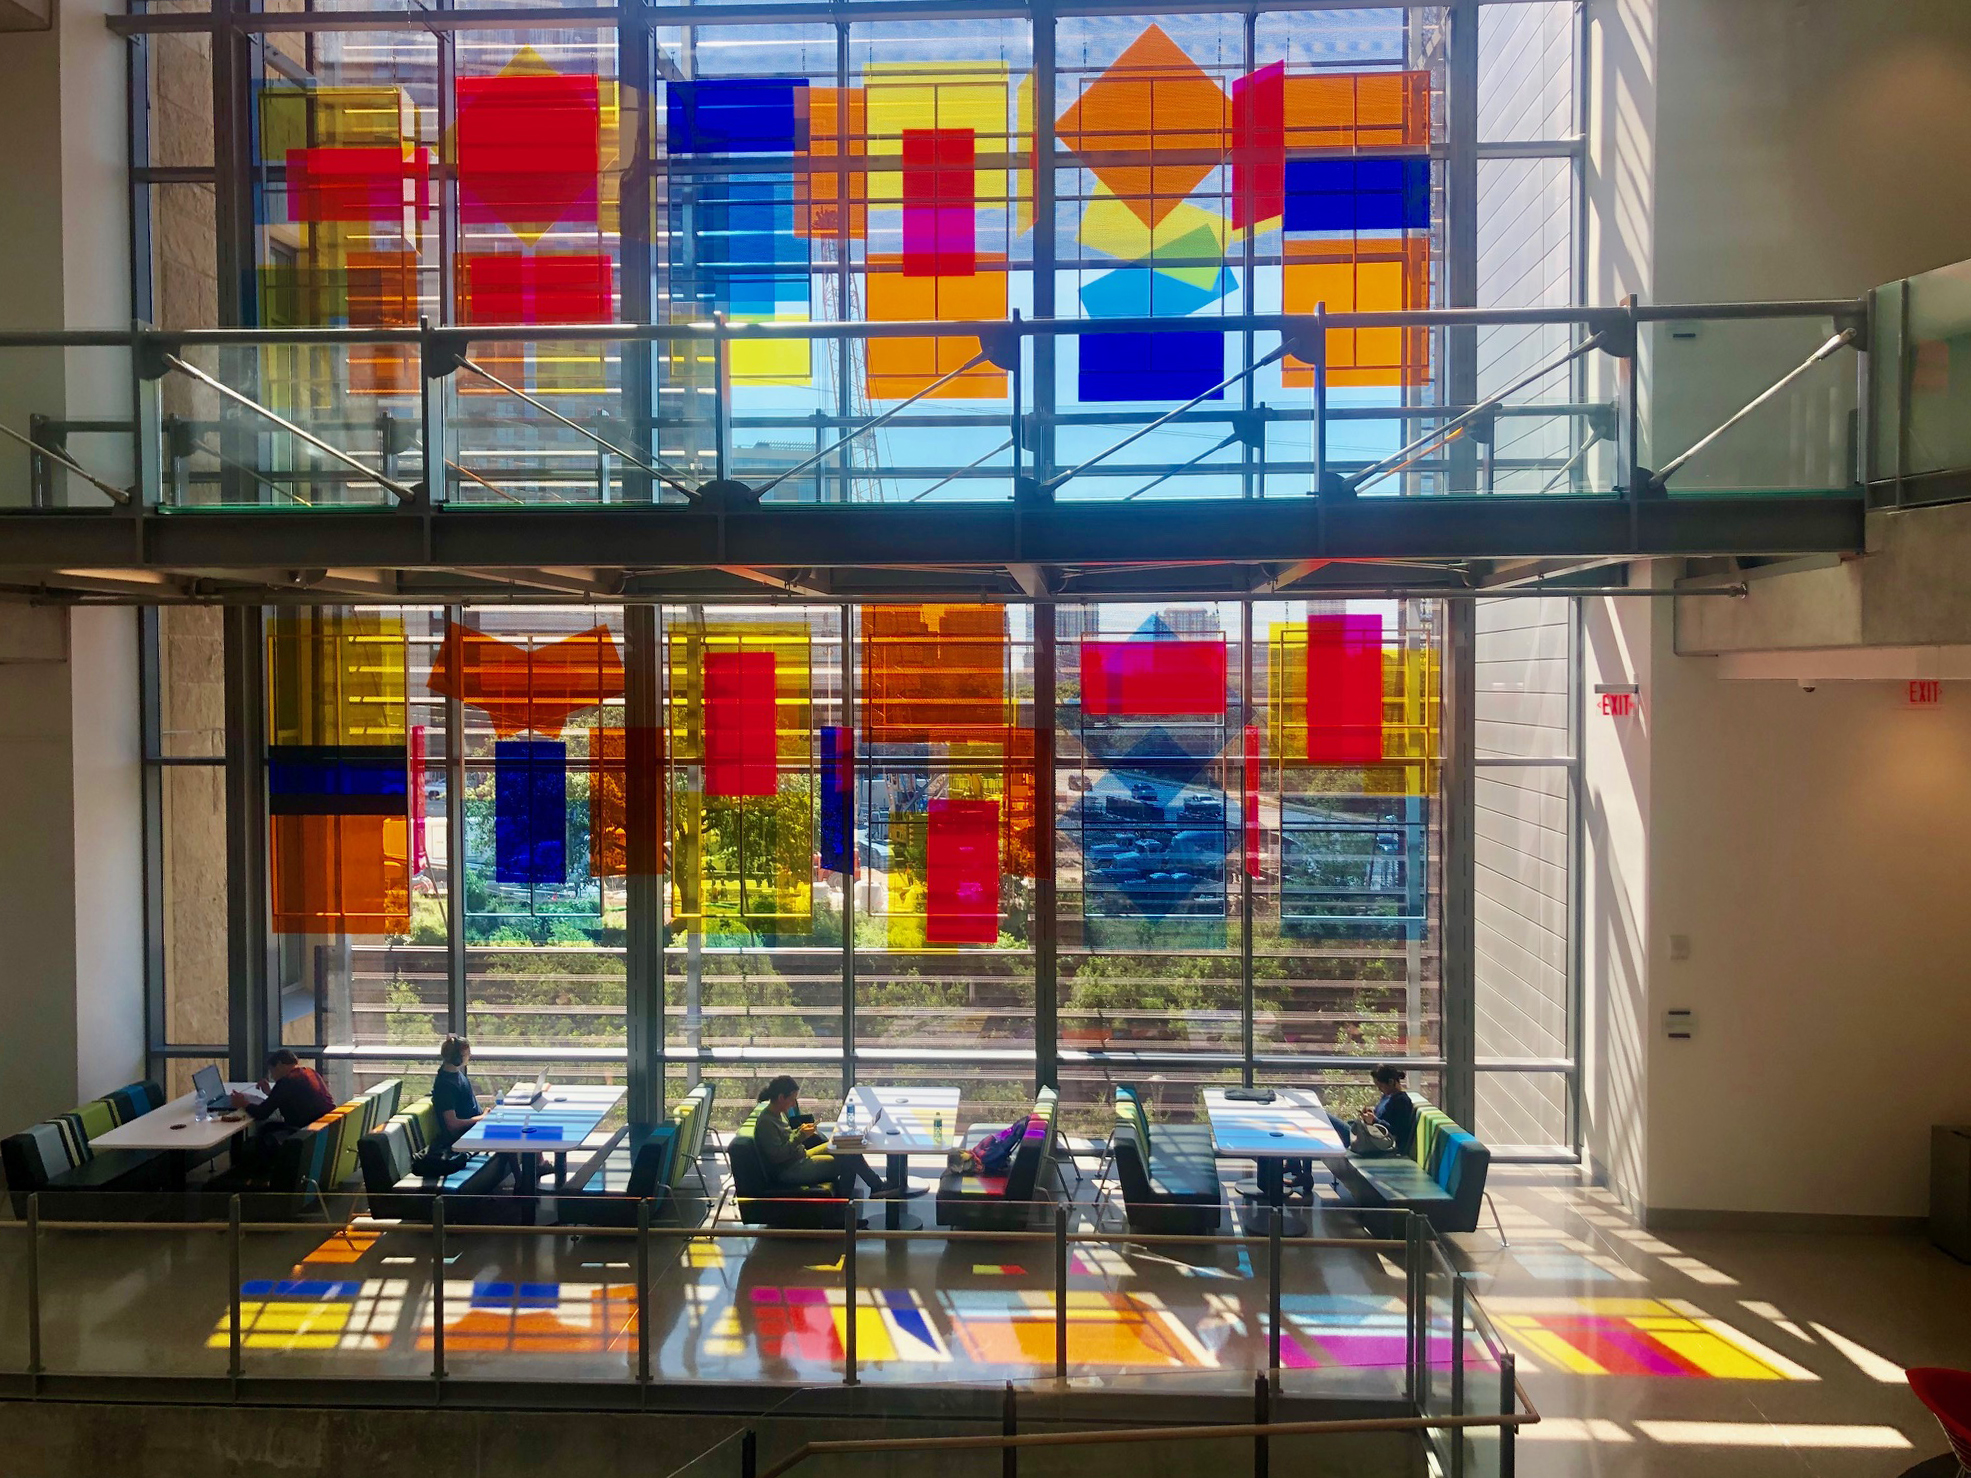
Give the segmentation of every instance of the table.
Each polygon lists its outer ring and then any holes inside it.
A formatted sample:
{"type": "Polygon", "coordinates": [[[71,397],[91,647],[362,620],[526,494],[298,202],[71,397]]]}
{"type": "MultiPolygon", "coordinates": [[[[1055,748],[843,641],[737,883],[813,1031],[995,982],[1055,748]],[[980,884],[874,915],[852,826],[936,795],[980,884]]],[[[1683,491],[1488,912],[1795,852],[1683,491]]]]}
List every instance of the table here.
{"type": "MultiPolygon", "coordinates": [[[[887,1156],[886,1178],[893,1191],[908,1185],[908,1157],[912,1154],[944,1154],[961,1139],[962,1129],[956,1122],[961,1097],[958,1087],[873,1087],[857,1085],[848,1095],[836,1120],[837,1129],[845,1123],[850,1099],[856,1103],[856,1126],[864,1141],[860,1149],[843,1153],[880,1153],[887,1156]],[[944,1120],[944,1137],[933,1136],[933,1122],[940,1114],[944,1120]]],[[[901,1198],[893,1195],[885,1203],[885,1227],[890,1230],[920,1230],[921,1219],[904,1215],[901,1198]]]]}
{"type": "Polygon", "coordinates": [[[1288,1159],[1333,1159],[1346,1156],[1348,1146],[1335,1129],[1316,1092],[1302,1089],[1276,1089],[1271,1102],[1255,1102],[1228,1098],[1224,1089],[1206,1089],[1203,1096],[1216,1154],[1256,1161],[1259,1181],[1274,1215],[1284,1217],[1284,1161],[1288,1159]]]}
{"type": "Polygon", "coordinates": [[[550,1085],[544,1099],[537,1103],[501,1103],[484,1110],[480,1121],[454,1142],[453,1149],[469,1154],[555,1155],[556,1183],[565,1182],[568,1150],[580,1147],[627,1092],[624,1086],[550,1085]]]}
{"type": "MultiPolygon", "coordinates": [[[[201,1152],[215,1150],[233,1137],[254,1128],[254,1121],[239,1110],[239,1119],[228,1121],[215,1114],[201,1123],[194,1116],[196,1094],[190,1092],[90,1140],[92,1150],[120,1149],[201,1152]]],[[[228,1082],[227,1090],[242,1092],[257,1101],[262,1095],[256,1083],[228,1082]]]]}

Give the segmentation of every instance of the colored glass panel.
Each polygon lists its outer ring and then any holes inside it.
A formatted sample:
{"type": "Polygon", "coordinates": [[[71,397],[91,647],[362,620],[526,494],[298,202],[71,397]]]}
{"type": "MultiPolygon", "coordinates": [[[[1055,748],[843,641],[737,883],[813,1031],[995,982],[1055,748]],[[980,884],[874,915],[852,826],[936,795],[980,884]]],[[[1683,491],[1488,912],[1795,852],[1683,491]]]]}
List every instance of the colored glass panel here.
{"type": "Polygon", "coordinates": [[[970,129],[912,129],[905,132],[903,144],[903,269],[905,276],[971,276],[977,268],[977,247],[973,165],[976,141],[970,129]]]}
{"type": "Polygon", "coordinates": [[[410,867],[408,821],[400,814],[391,816],[287,815],[272,817],[270,855],[270,928],[277,933],[366,935],[403,934],[410,926],[410,867]]]}
{"type": "MultiPolygon", "coordinates": [[[[796,177],[789,175],[751,175],[705,180],[697,185],[698,299],[701,313],[723,312],[734,322],[804,322],[810,315],[809,242],[795,231],[798,217],[796,177]]],[[[734,383],[806,385],[812,378],[811,342],[805,339],[737,340],[728,348],[728,372],[734,383]]]]}
{"type": "Polygon", "coordinates": [[[315,147],[290,150],[286,157],[286,204],[289,223],[367,223],[402,218],[408,210],[421,217],[428,208],[429,152],[423,149],[409,150],[394,145],[373,147],[315,147]]]}
{"type": "Polygon", "coordinates": [[[1056,138],[1147,226],[1155,227],[1222,163],[1228,142],[1229,103],[1222,89],[1159,27],[1151,24],[1082,94],[1057,123],[1056,138]]]}
{"type": "Polygon", "coordinates": [[[1091,717],[1171,716],[1220,716],[1226,712],[1226,643],[1222,640],[1169,640],[1083,641],[1080,648],[1082,713],[1091,717]]]}
{"type": "Polygon", "coordinates": [[[809,90],[809,136],[805,152],[809,167],[796,176],[795,234],[805,237],[865,241],[868,231],[868,176],[858,162],[867,158],[867,104],[864,89],[826,87],[809,90]]]}
{"type": "Polygon", "coordinates": [[[526,887],[557,887],[567,881],[567,822],[566,807],[567,747],[560,740],[500,740],[494,747],[495,882],[526,887]]]}
{"type": "Polygon", "coordinates": [[[1232,151],[1232,223],[1235,228],[1253,226],[1280,217],[1284,208],[1286,149],[1285,97],[1286,79],[1284,63],[1276,63],[1234,82],[1232,94],[1234,129],[1232,151]]]}
{"type": "Polygon", "coordinates": [[[613,316],[613,260],[602,253],[546,253],[531,255],[499,254],[461,254],[456,265],[463,321],[475,324],[504,325],[589,324],[608,322],[613,316]]]}
{"type": "Polygon", "coordinates": [[[1217,268],[1206,285],[1197,285],[1188,275],[1146,268],[1120,268],[1103,274],[1083,286],[1080,295],[1084,310],[1089,317],[1185,316],[1221,300],[1235,290],[1236,280],[1229,268],[1217,268]]]}
{"type": "Polygon", "coordinates": [[[526,70],[542,63],[524,50],[501,76],[457,79],[454,138],[461,221],[470,225],[502,224],[527,240],[537,240],[556,224],[599,222],[602,112],[600,79],[594,74],[563,75],[526,70]]]}
{"type": "MultiPolygon", "coordinates": [[[[414,325],[418,319],[419,300],[416,253],[405,251],[351,251],[346,253],[347,317],[351,327],[398,327],[414,325]]],[[[418,389],[415,351],[408,345],[350,345],[348,351],[349,390],[352,395],[410,394],[418,389]]]]}
{"type": "Polygon", "coordinates": [[[1083,333],[1078,340],[1078,395],[1083,402],[1182,402],[1198,398],[1223,399],[1224,335],[1205,332],[1153,332],[1149,333],[1083,333]]]}
{"type": "Polygon", "coordinates": [[[1424,149],[1430,144],[1430,74],[1424,71],[1351,72],[1290,75],[1284,81],[1284,142],[1287,150],[1424,149]]]}
{"type": "Polygon", "coordinates": [[[390,815],[406,813],[408,801],[407,752],[403,745],[280,745],[268,747],[268,810],[274,815],[340,814],[347,815],[390,815]]]}
{"type": "Polygon", "coordinates": [[[1243,835],[1245,870],[1248,876],[1258,879],[1261,869],[1261,832],[1259,802],[1259,787],[1261,771],[1261,734],[1257,725],[1247,725],[1244,731],[1243,771],[1244,795],[1243,835]]]}
{"type": "MultiPolygon", "coordinates": [[[[1423,237],[1383,241],[1286,241],[1283,275],[1283,309],[1290,314],[1311,314],[1323,302],[1330,312],[1378,312],[1429,307],[1429,241],[1423,237]]],[[[1429,329],[1392,327],[1330,330],[1326,334],[1327,378],[1331,386],[1419,386],[1431,378],[1429,329]]],[[[1312,387],[1315,368],[1290,356],[1282,362],[1282,383],[1290,387],[1312,387]]]]}
{"type": "Polygon", "coordinates": [[[864,607],[864,711],[867,736],[871,743],[999,742],[1007,720],[1007,640],[1005,611],[997,606],[923,605],[864,607]]]}
{"type": "Polygon", "coordinates": [[[1007,730],[1003,781],[1005,833],[1004,868],[1009,876],[1028,878],[1035,877],[1037,829],[1039,825],[1039,778],[1036,731],[1030,728],[1012,727],[1007,730]]]}
{"type": "Polygon", "coordinates": [[[1430,167],[1428,157],[1378,158],[1318,158],[1290,159],[1284,167],[1284,228],[1289,231],[1324,231],[1339,232],[1427,230],[1430,224],[1430,167]]]}
{"type": "Polygon", "coordinates": [[[1309,616],[1306,661],[1307,724],[1306,759],[1313,764],[1375,764],[1383,759],[1383,657],[1381,616],[1348,614],[1309,616]]]}
{"type": "MultiPolygon", "coordinates": [[[[953,62],[869,63],[862,68],[868,129],[867,153],[873,164],[901,161],[906,135],[912,130],[971,130],[979,155],[998,156],[1008,153],[1008,70],[1003,63],[961,61],[953,62]]],[[[869,179],[872,204],[893,207],[903,200],[903,178],[895,167],[874,169],[869,179]]],[[[983,203],[1003,202],[1007,195],[1005,170],[984,168],[975,171],[974,198],[983,203]]]]}
{"type": "Polygon", "coordinates": [[[993,944],[998,938],[1000,808],[997,802],[931,799],[927,813],[926,870],[926,942],[932,945],[993,944]]]}
{"type": "Polygon", "coordinates": [[[773,652],[708,652],[704,659],[704,794],[708,797],[771,796],[778,788],[775,663],[773,652]]]}
{"type": "Polygon", "coordinates": [[[531,730],[543,734],[559,734],[573,715],[624,694],[624,673],[620,655],[606,625],[534,647],[522,646],[449,622],[443,643],[434,658],[428,680],[429,691],[484,710],[498,736],[507,737],[531,730]]]}
{"type": "Polygon", "coordinates": [[[666,87],[666,150],[675,155],[762,153],[788,154],[809,147],[810,92],[805,79],[749,78],[712,78],[669,82],[666,87]]]}
{"type": "MultiPolygon", "coordinates": [[[[1005,256],[979,253],[974,276],[907,276],[901,256],[871,253],[867,278],[868,317],[871,322],[964,321],[1005,321],[1009,290],[1005,256]]],[[[867,349],[866,393],[874,400],[898,400],[926,392],[929,399],[1003,399],[1007,393],[1007,372],[988,363],[978,364],[931,390],[936,380],[961,369],[981,350],[977,336],[939,335],[930,337],[890,337],[869,339],[867,349]]]]}
{"type": "Polygon", "coordinates": [[[856,864],[851,851],[854,835],[854,730],[841,726],[826,726],[821,730],[820,777],[821,786],[820,865],[825,869],[840,872],[853,872],[856,864]]]}

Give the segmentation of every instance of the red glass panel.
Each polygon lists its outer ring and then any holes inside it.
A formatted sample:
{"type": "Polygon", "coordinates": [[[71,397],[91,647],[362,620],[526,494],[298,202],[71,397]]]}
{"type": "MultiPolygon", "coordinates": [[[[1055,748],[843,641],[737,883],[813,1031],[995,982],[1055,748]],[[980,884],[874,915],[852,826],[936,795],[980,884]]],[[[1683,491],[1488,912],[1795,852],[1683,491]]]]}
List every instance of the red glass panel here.
{"type": "Polygon", "coordinates": [[[775,656],[770,652],[708,652],[703,659],[704,703],[704,794],[709,797],[772,796],[777,790],[775,656]]]}
{"type": "Polygon", "coordinates": [[[905,129],[903,136],[903,269],[905,276],[973,276],[977,269],[975,171],[976,144],[973,129],[905,129]]]}
{"type": "Polygon", "coordinates": [[[1282,61],[1234,81],[1232,93],[1234,121],[1233,153],[1233,227],[1242,228],[1281,217],[1284,212],[1286,67],[1282,61]]]}
{"type": "Polygon", "coordinates": [[[409,208],[421,216],[428,210],[429,151],[420,149],[408,155],[404,149],[396,145],[376,147],[319,147],[290,149],[285,156],[287,217],[290,222],[333,222],[366,223],[400,219],[409,208]]]}
{"type": "Polygon", "coordinates": [[[931,945],[992,944],[997,942],[999,917],[999,852],[1000,808],[998,802],[932,799],[928,807],[926,867],[926,940],[931,945]]]}
{"type": "Polygon", "coordinates": [[[598,221],[601,117],[599,78],[592,74],[577,75],[511,75],[460,79],[457,83],[456,156],[462,221],[468,224],[502,224],[519,232],[569,222],[598,221]]]}
{"type": "Polygon", "coordinates": [[[1379,763],[1383,758],[1383,672],[1382,623],[1380,615],[1311,615],[1308,620],[1306,686],[1308,715],[1306,760],[1319,764],[1379,763]]]}
{"type": "Polygon", "coordinates": [[[1098,717],[1224,715],[1226,708],[1226,644],[1222,639],[1193,641],[1084,641],[1081,645],[1082,712],[1098,717]]]}
{"type": "Polygon", "coordinates": [[[514,254],[468,254],[458,258],[458,280],[465,321],[475,324],[594,324],[608,321],[612,313],[613,263],[605,254],[556,253],[526,256],[514,254]]]}

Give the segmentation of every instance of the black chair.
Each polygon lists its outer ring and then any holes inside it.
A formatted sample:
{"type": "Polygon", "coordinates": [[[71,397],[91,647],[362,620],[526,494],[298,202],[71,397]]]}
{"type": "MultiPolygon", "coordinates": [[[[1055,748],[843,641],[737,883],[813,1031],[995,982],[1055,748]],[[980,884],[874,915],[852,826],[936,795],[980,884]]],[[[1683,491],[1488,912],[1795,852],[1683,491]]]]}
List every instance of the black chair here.
{"type": "Polygon", "coordinates": [[[849,1203],[830,1186],[790,1187],[776,1184],[759,1150],[755,1132],[766,1104],[759,1104],[749,1114],[743,1124],[728,1138],[727,1155],[739,1218],[746,1224],[782,1228],[838,1228],[844,1226],[849,1203]]]}

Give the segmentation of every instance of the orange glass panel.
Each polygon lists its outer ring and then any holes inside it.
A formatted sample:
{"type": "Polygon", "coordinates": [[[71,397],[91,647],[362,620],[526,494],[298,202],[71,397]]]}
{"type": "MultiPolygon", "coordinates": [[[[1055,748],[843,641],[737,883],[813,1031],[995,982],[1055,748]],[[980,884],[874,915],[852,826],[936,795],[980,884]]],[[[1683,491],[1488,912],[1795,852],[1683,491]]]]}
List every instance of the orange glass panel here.
{"type": "Polygon", "coordinates": [[[1221,87],[1160,28],[1152,24],[1090,85],[1057,123],[1057,138],[1150,228],[1155,226],[1223,162],[1230,136],[1230,102],[1221,87]]]}
{"type": "Polygon", "coordinates": [[[839,159],[845,156],[852,162],[845,167],[817,163],[796,174],[795,234],[803,238],[866,240],[868,219],[868,178],[866,168],[858,163],[867,157],[867,107],[864,89],[807,88],[809,143],[802,156],[810,161],[839,159]],[[843,204],[848,205],[846,230],[843,223],[843,204]],[[842,145],[846,123],[846,148],[842,145]]]}
{"type": "MultiPolygon", "coordinates": [[[[1429,243],[1421,237],[1382,240],[1286,241],[1282,308],[1289,314],[1311,314],[1324,302],[1329,312],[1376,312],[1429,307],[1429,243]]],[[[1327,379],[1330,386],[1420,386],[1431,380],[1429,329],[1393,328],[1330,330],[1327,334],[1327,379]]],[[[1291,387],[1312,387],[1314,367],[1290,356],[1282,362],[1282,384],[1291,387]]]]}
{"type": "Polygon", "coordinates": [[[1419,149],[1430,143],[1429,74],[1424,71],[1392,72],[1289,75],[1285,83],[1285,147],[1289,150],[1322,149],[1419,149]]]}
{"type": "Polygon", "coordinates": [[[1004,611],[996,606],[925,605],[863,608],[866,734],[870,743],[1004,742],[1006,720],[1006,633],[1004,611]]]}
{"type": "Polygon", "coordinates": [[[359,935],[404,933],[410,926],[410,886],[409,825],[407,815],[302,815],[271,817],[271,926],[274,932],[359,935]]]}
{"type": "MultiPolygon", "coordinates": [[[[397,327],[414,325],[418,320],[417,255],[411,252],[350,251],[347,256],[348,319],[351,327],[397,327]]],[[[411,394],[419,389],[412,346],[382,345],[351,345],[349,352],[349,386],[351,395],[411,394]]]]}
{"type": "Polygon", "coordinates": [[[620,657],[607,627],[601,625],[567,638],[529,649],[455,624],[448,624],[446,636],[433,662],[428,684],[431,692],[483,709],[500,738],[531,731],[558,736],[572,715],[624,694],[624,673],[620,657]]]}
{"type": "Polygon", "coordinates": [[[1003,853],[1004,869],[1009,876],[1035,877],[1035,847],[1038,810],[1037,805],[1038,782],[1035,732],[1032,728],[1012,727],[1007,730],[1004,784],[1005,801],[1002,809],[1006,832],[1003,853]]]}
{"type": "MultiPolygon", "coordinates": [[[[906,277],[901,255],[870,254],[867,275],[868,320],[875,322],[1006,320],[1008,296],[1007,262],[1004,255],[979,253],[974,276],[906,277]]],[[[941,376],[957,370],[979,352],[979,340],[972,335],[869,339],[866,393],[874,400],[900,399],[921,393],[941,376]]],[[[1001,399],[1007,394],[1007,372],[983,362],[929,393],[931,399],[1001,399]]]]}
{"type": "Polygon", "coordinates": [[[664,870],[663,785],[664,730],[655,726],[630,728],[596,728],[589,731],[590,874],[595,877],[660,875],[664,870]]]}

